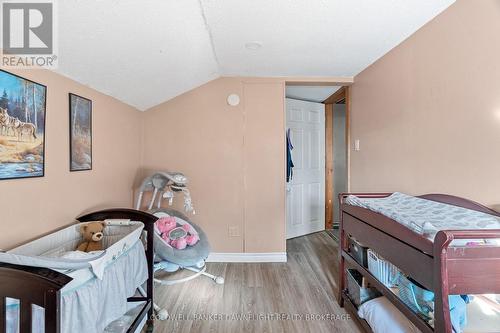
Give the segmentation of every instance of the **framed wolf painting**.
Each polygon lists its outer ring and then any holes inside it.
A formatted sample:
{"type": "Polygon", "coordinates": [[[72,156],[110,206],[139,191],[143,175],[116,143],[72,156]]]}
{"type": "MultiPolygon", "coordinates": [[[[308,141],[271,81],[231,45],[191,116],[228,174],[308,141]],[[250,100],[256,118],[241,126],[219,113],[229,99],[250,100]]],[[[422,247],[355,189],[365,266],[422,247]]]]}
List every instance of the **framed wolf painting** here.
{"type": "Polygon", "coordinates": [[[45,169],[45,129],[46,107],[46,86],[5,71],[0,69],[0,180],[20,178],[43,177],[45,169]]]}
{"type": "Polygon", "coordinates": [[[70,116],[70,171],[77,171],[92,170],[92,101],[86,98],[71,93],[69,94],[70,116]]]}

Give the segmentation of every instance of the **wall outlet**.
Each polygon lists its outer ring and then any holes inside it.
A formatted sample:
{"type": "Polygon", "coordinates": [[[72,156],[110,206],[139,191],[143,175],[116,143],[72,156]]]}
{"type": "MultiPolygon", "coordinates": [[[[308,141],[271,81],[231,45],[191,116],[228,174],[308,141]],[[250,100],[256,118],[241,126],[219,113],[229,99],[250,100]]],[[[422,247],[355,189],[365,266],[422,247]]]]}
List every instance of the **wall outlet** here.
{"type": "Polygon", "coordinates": [[[228,233],[229,237],[240,237],[239,227],[237,226],[229,226],[228,229],[228,233]]]}

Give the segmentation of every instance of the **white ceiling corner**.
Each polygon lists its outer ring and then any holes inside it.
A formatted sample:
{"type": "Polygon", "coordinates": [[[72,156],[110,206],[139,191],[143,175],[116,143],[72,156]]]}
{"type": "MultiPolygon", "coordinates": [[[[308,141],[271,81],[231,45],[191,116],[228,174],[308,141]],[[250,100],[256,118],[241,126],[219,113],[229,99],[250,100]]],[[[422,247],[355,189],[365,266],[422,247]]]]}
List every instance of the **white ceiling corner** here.
{"type": "Polygon", "coordinates": [[[59,24],[59,67],[57,71],[62,74],[143,110],[161,103],[220,76],[294,76],[353,77],[401,42],[449,6],[455,0],[183,0],[65,0],[58,2],[59,24]],[[255,50],[245,49],[245,43],[253,41],[262,42],[262,48],[255,50]]]}

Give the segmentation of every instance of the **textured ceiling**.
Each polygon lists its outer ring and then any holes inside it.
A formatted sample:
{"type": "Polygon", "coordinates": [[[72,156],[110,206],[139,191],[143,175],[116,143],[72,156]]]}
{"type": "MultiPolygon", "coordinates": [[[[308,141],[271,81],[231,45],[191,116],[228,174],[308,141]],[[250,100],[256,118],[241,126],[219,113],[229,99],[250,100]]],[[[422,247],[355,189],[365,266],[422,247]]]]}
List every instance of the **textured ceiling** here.
{"type": "Polygon", "coordinates": [[[297,86],[286,86],[286,97],[296,99],[314,102],[322,102],[329,97],[336,91],[342,87],[338,86],[297,86]]]}
{"type": "Polygon", "coordinates": [[[58,1],[59,23],[59,65],[58,72],[138,108],[144,110],[174,97],[220,76],[209,36],[198,0],[64,0],[58,1]]]}
{"type": "Polygon", "coordinates": [[[221,75],[281,76],[354,76],[405,39],[455,1],[447,0],[303,0],[202,0],[203,8],[212,35],[221,75]],[[253,51],[245,49],[244,44],[249,41],[260,41],[263,45],[261,49],[253,51]]]}
{"type": "Polygon", "coordinates": [[[59,73],[119,99],[143,111],[220,76],[354,76],[398,44],[450,5],[455,0],[208,0],[58,0],[59,73]],[[245,42],[259,41],[263,46],[256,50],[247,50],[245,42]]]}

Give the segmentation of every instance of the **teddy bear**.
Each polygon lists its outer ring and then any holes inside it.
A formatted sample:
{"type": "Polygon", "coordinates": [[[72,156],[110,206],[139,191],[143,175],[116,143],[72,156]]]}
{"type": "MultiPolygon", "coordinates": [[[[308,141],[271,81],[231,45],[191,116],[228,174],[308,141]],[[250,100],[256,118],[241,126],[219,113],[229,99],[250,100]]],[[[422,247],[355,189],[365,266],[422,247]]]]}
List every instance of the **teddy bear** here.
{"type": "Polygon", "coordinates": [[[162,238],[166,243],[175,248],[180,250],[184,249],[188,246],[193,246],[199,241],[199,237],[197,233],[191,225],[187,223],[177,227],[177,223],[175,217],[164,217],[159,219],[156,223],[157,228],[162,238]]]}
{"type": "Polygon", "coordinates": [[[102,241],[104,235],[103,231],[107,224],[103,221],[95,221],[91,222],[85,224],[80,227],[80,231],[83,237],[84,241],[80,243],[76,250],[86,252],[98,251],[103,250],[103,246],[102,241]]]}

